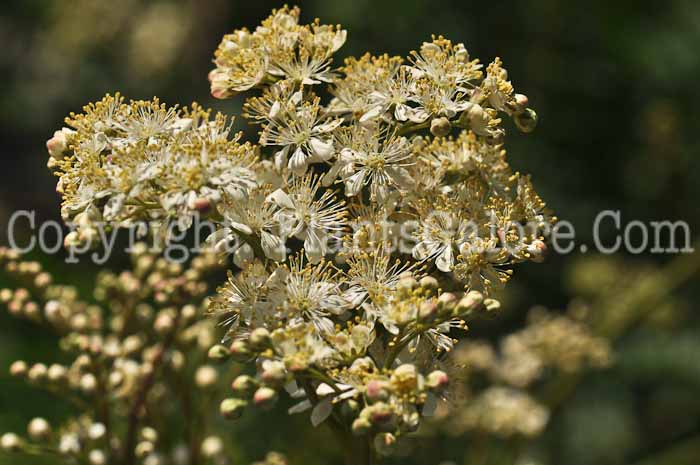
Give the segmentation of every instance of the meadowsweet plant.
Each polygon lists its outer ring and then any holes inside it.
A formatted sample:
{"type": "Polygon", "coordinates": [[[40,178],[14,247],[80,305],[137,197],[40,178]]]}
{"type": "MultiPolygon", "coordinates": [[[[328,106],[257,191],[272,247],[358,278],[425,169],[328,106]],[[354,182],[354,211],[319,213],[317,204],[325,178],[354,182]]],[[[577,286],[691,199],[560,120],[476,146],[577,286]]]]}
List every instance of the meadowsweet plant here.
{"type": "MultiPolygon", "coordinates": [[[[298,7],[277,9],[254,30],[241,29],[225,36],[215,53],[215,68],[209,75],[212,96],[223,100],[247,92],[242,117],[260,130],[252,142],[232,131],[232,119],[194,105],[182,108],[153,101],[128,101],[117,93],[85,107],[48,141],[49,166],[57,175],[64,219],[78,228],[65,239],[69,248],[98,240],[100,227],[118,228],[146,222],[166,236],[172,225],[185,230],[199,214],[216,223],[217,230],[206,241],[217,253],[231,257],[229,276],[207,305],[210,321],[222,324],[221,343],[212,349],[212,357],[249,364],[251,371],[232,380],[230,395],[220,403],[220,412],[232,420],[251,410],[268,410],[282,397],[296,399],[289,413],[309,412],[312,424],[327,423],[342,441],[348,464],[370,464],[391,453],[399,440],[418,429],[422,420],[444,397],[451,379],[441,367],[457,339],[466,333],[465,319],[474,313],[499,308],[493,293],[507,283],[516,263],[544,258],[544,235],[552,220],[527,176],[510,170],[503,145],[507,117],[524,133],[535,129],[536,117],[525,95],[516,93],[499,58],[484,67],[464,46],[437,35],[406,57],[362,55],[334,68],[333,57],[346,40],[347,32],[339,26],[300,23],[298,7]]],[[[183,317],[184,307],[173,307],[170,318],[174,327],[183,317]]],[[[280,462],[274,454],[266,462],[280,462]]]]}
{"type": "Polygon", "coordinates": [[[68,363],[31,363],[19,360],[10,365],[10,374],[69,403],[75,413],[67,421],[53,424],[43,418],[34,418],[28,424],[26,438],[9,432],[1,437],[0,444],[4,450],[53,456],[67,463],[98,465],[109,464],[227,464],[224,445],[207,410],[215,409],[214,398],[226,388],[227,381],[208,360],[207,353],[216,341],[216,325],[203,313],[209,288],[205,278],[220,267],[213,255],[198,256],[186,267],[166,261],[146,251],[145,244],[139,244],[132,256],[132,269],[117,274],[103,270],[97,277],[93,296],[83,299],[75,287],[55,284],[52,276],[38,262],[23,260],[12,250],[0,249],[0,265],[16,282],[16,289],[0,289],[0,298],[11,314],[48,327],[60,336],[59,347],[68,363]]]}

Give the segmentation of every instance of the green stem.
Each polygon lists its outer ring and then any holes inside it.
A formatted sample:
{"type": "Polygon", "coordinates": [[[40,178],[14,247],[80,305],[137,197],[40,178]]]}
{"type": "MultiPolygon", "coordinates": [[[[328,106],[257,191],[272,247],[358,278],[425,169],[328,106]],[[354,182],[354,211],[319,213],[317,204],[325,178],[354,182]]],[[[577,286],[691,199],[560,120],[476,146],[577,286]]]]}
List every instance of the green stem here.
{"type": "Polygon", "coordinates": [[[430,127],[430,120],[424,121],[426,122],[415,124],[407,124],[398,129],[397,134],[400,136],[402,136],[412,132],[430,127]]]}

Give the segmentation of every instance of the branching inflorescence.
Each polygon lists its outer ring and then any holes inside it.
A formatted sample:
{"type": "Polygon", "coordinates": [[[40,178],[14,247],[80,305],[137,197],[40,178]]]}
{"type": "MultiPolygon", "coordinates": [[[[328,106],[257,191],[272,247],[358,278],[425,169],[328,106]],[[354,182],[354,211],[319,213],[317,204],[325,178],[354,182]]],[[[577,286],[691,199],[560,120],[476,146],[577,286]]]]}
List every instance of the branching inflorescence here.
{"type": "Polygon", "coordinates": [[[215,54],[216,67],[209,75],[213,97],[225,99],[250,90],[241,116],[260,128],[258,142],[245,142],[231,130],[231,120],[193,104],[190,108],[167,107],[157,100],[128,102],[118,94],[87,106],[48,141],[49,165],[59,178],[57,190],[63,197],[63,218],[78,226],[65,242],[70,247],[95,239],[102,224],[119,227],[146,221],[160,229],[173,223],[186,229],[197,214],[216,222],[217,230],[207,241],[216,251],[232,255],[235,266],[208,306],[209,316],[225,325],[222,345],[212,351],[213,357],[254,363],[256,372],[239,376],[232,383],[233,395],[221,403],[222,414],[237,419],[249,405],[269,409],[285,391],[298,402],[289,412],[309,411],[314,426],[327,421],[341,437],[357,436],[367,452],[356,454],[356,463],[370,463],[378,454],[390,454],[397,439],[417,429],[423,416],[441,400],[449,382],[442,359],[467,328],[465,320],[475,312],[499,307],[492,293],[507,282],[516,263],[543,259],[545,233],[552,220],[527,176],[511,170],[505,158],[503,117],[511,117],[522,133],[533,130],[537,119],[525,95],[515,93],[499,58],[484,68],[463,46],[440,36],[427,42],[405,59],[386,55],[348,58],[340,68],[332,68],[332,56],[346,41],[346,31],[337,26],[299,24],[299,8],[277,9],[253,31],[242,29],[225,36],[215,54]]]}

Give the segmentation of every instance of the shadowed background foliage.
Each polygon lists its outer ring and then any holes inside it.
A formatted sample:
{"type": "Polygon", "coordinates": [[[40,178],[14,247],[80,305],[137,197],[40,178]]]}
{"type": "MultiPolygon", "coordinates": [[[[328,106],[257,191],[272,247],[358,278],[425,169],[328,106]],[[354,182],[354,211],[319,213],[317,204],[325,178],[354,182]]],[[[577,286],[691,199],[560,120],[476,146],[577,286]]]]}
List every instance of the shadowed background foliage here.
{"type": "MultiPolygon", "coordinates": [[[[541,121],[534,134],[524,137],[511,128],[506,143],[513,167],[531,173],[536,188],[560,218],[570,220],[576,228],[578,244],[592,244],[592,223],[599,210],[622,210],[623,222],[684,219],[694,232],[700,230],[698,137],[700,98],[696,82],[700,72],[700,4],[691,0],[652,1],[624,0],[615,2],[394,0],[312,0],[300,4],[305,22],[319,16],[324,23],[341,23],[350,33],[339,57],[369,52],[405,55],[435,33],[466,44],[470,54],[486,62],[500,55],[517,90],[527,94],[541,121]]],[[[158,96],[167,104],[198,102],[233,115],[240,111],[241,100],[216,101],[209,96],[207,77],[213,51],[224,33],[241,26],[253,27],[280,3],[215,0],[122,0],[6,0],[0,14],[0,137],[3,161],[0,186],[0,241],[5,245],[8,216],[17,209],[37,210],[37,221],[59,218],[59,202],[46,162],[44,143],[69,112],[116,90],[134,99],[158,96]]],[[[560,309],[579,293],[597,296],[601,286],[613,290],[604,302],[615,301],[615,285],[643,296],[629,276],[659,276],[665,279],[648,315],[670,303],[674,306],[664,324],[636,323],[617,338],[618,364],[582,382],[563,410],[555,412],[548,434],[528,449],[547,456],[550,463],[587,464],[695,464],[700,453],[700,403],[695,394],[700,386],[700,331],[697,318],[698,277],[691,274],[669,290],[674,277],[663,274],[674,256],[619,255],[597,267],[575,252],[567,256],[553,256],[543,264],[519,267],[505,302],[505,314],[482,325],[485,332],[493,335],[521,324],[526,309],[536,303],[560,309]]],[[[273,434],[263,418],[238,424],[229,439],[239,445],[241,461],[256,458],[270,446],[288,453],[295,463],[323,464],[324,451],[334,449],[324,432],[311,431],[303,418],[292,418],[280,435],[273,434]]],[[[0,430],[22,430],[28,419],[38,415],[59,419],[65,410],[46,394],[32,391],[3,374],[0,378],[0,430]]],[[[19,357],[31,360],[51,359],[55,340],[50,334],[0,315],[0,367],[19,357]]],[[[466,438],[426,440],[412,458],[401,458],[396,463],[475,463],[466,438]]],[[[64,265],[61,254],[40,259],[63,280],[88,290],[94,274],[94,264],[64,265]]],[[[483,464],[516,462],[488,450],[478,457],[483,464]]],[[[51,463],[0,455],[0,463],[51,463]]],[[[602,239],[611,244],[618,232],[607,228],[602,239]]],[[[700,258],[689,256],[684,266],[692,269],[700,258]]],[[[118,257],[108,265],[117,268],[124,262],[118,257]]]]}

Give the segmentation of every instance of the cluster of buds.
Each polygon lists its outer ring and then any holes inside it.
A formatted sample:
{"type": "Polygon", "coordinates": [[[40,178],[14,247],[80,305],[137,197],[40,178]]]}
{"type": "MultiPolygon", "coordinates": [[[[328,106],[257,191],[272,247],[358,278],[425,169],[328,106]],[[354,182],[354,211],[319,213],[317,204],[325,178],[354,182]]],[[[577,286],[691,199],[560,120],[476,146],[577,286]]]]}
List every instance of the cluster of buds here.
{"type": "Polygon", "coordinates": [[[238,333],[230,343],[212,348],[211,356],[221,360],[231,358],[238,362],[255,362],[257,369],[255,375],[241,374],[231,384],[232,396],[221,401],[220,412],[226,419],[239,419],[250,406],[265,410],[274,406],[285,393],[299,402],[288,410],[295,414],[311,409],[311,422],[316,425],[328,420],[336,427],[348,429],[358,436],[371,438],[378,452],[390,454],[398,437],[418,430],[422,416],[430,415],[445,397],[449,382],[449,375],[440,368],[439,354],[449,352],[455,342],[450,331],[467,329],[465,320],[479,310],[494,309],[499,305],[494,299],[485,299],[478,290],[464,293],[442,292],[435,278],[428,276],[417,279],[409,272],[403,272],[394,289],[387,298],[383,311],[391,319],[380,323],[387,329],[380,331],[369,322],[358,319],[352,320],[325,337],[318,337],[313,325],[282,326],[271,331],[261,326],[242,334],[238,333]]]}
{"type": "Polygon", "coordinates": [[[528,324],[522,329],[504,336],[497,346],[485,341],[463,341],[455,349],[448,372],[455,372],[465,382],[455,385],[454,397],[459,400],[460,408],[438,409],[436,417],[437,424],[451,434],[463,434],[467,432],[487,433],[502,437],[519,436],[531,437],[539,435],[547,425],[549,418],[549,405],[538,395],[537,388],[543,381],[557,375],[569,376],[588,370],[604,369],[611,364],[612,353],[609,340],[595,335],[583,317],[585,313],[577,306],[573,306],[566,314],[560,314],[537,307],[531,310],[528,316],[528,324]]]}
{"type": "Polygon", "coordinates": [[[215,323],[205,315],[207,295],[212,290],[208,280],[221,266],[214,255],[202,254],[185,266],[168,261],[149,251],[143,243],[133,249],[131,269],[120,273],[103,271],[97,277],[92,300],[82,300],[74,287],[54,284],[52,277],[38,262],[25,261],[12,250],[0,248],[0,267],[21,287],[0,290],[0,299],[11,314],[48,326],[60,336],[59,347],[73,358],[69,364],[13,362],[9,368],[10,374],[71,403],[79,414],[53,426],[42,417],[29,421],[26,438],[7,432],[0,441],[3,451],[55,455],[70,463],[78,462],[93,465],[113,463],[156,465],[189,465],[195,463],[223,464],[227,462],[223,440],[211,434],[216,428],[211,415],[179,406],[173,399],[186,399],[187,405],[196,400],[205,406],[225,387],[225,380],[206,355],[217,339],[215,323]],[[184,434],[178,425],[183,421],[197,423],[202,429],[184,434]],[[187,409],[191,418],[181,419],[182,411],[187,409]]]}

